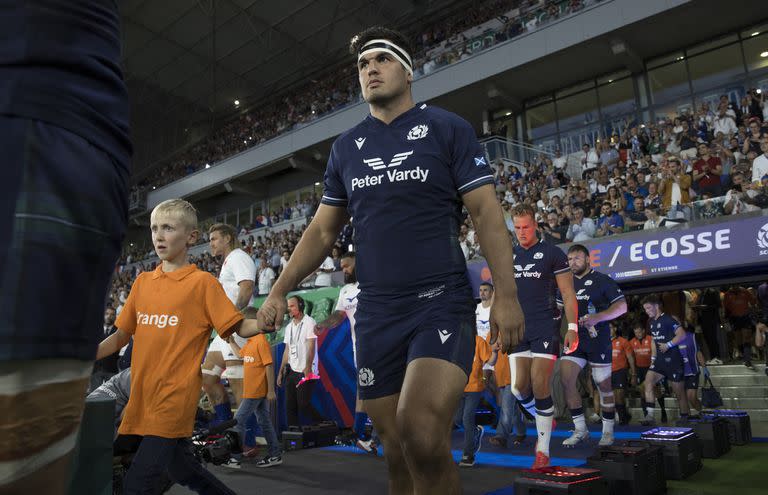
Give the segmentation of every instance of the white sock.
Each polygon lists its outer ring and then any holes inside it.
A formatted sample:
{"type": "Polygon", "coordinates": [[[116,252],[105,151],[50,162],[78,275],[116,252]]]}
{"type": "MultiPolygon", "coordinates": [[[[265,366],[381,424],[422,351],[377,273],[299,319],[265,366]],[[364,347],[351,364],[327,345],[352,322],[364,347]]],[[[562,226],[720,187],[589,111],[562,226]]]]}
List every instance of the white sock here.
{"type": "Polygon", "coordinates": [[[581,432],[587,431],[586,419],[585,418],[584,414],[580,414],[580,415],[572,417],[574,424],[575,430],[581,432]]]}
{"type": "Polygon", "coordinates": [[[538,440],[536,444],[536,452],[542,452],[544,455],[549,456],[549,449],[552,431],[552,416],[536,415],[536,424],[538,435],[538,440]]]}
{"type": "Polygon", "coordinates": [[[654,414],[655,408],[653,407],[647,407],[646,410],[647,412],[647,416],[651,418],[655,418],[655,412],[654,414]]]}
{"type": "Polygon", "coordinates": [[[602,420],[602,434],[611,433],[611,435],[614,431],[614,429],[615,419],[607,419],[603,417],[602,420]]]}

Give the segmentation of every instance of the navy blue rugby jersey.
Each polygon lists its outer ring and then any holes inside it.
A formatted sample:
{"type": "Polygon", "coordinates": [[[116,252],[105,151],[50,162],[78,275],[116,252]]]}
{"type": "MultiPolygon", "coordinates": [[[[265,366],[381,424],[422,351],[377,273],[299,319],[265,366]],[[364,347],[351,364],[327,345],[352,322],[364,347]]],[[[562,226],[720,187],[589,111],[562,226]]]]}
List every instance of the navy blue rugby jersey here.
{"type": "Polygon", "coordinates": [[[439,108],[418,104],[395,119],[388,125],[370,115],[358,125],[341,135],[333,144],[325,175],[322,202],[331,206],[346,207],[355,227],[354,240],[357,251],[356,273],[361,289],[360,300],[373,302],[413,297],[431,298],[453,288],[468,286],[466,263],[458,242],[462,195],[486,184],[493,184],[492,172],[470,124],[456,115],[439,108]]]}
{"type": "Polygon", "coordinates": [[[127,165],[132,151],[129,135],[129,104],[120,64],[120,18],[116,0],[0,0],[0,114],[43,121],[68,130],[82,137],[127,165]]]}
{"type": "MultiPolygon", "coordinates": [[[[593,308],[593,313],[604,311],[610,307],[613,303],[624,299],[623,293],[616,282],[612,278],[605,274],[591,269],[586,275],[581,278],[574,275],[573,279],[576,296],[578,303],[578,315],[582,316],[590,313],[590,304],[593,308]]],[[[597,332],[610,336],[609,321],[605,321],[595,325],[597,332]]],[[[580,339],[585,339],[589,338],[588,329],[579,327],[579,335],[580,339]]],[[[558,291],[558,303],[562,304],[562,300],[558,291]]]]}
{"type": "Polygon", "coordinates": [[[517,296],[523,311],[526,323],[551,321],[560,317],[560,312],[557,306],[557,290],[556,275],[570,271],[566,254],[558,247],[540,238],[540,240],[528,249],[517,244],[514,248],[515,277],[517,288],[517,296]]]}
{"type": "Polygon", "coordinates": [[[680,327],[679,322],[673,317],[663,312],[657,319],[649,319],[649,330],[658,350],[660,344],[668,342],[674,338],[676,329],[680,327]]]}

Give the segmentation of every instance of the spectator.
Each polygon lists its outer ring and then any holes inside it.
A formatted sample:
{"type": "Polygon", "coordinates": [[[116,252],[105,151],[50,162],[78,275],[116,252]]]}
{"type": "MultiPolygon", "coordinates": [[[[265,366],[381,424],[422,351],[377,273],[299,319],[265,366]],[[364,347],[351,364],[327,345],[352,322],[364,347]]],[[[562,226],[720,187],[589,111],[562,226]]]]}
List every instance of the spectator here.
{"type": "Polygon", "coordinates": [[[636,196],[645,197],[648,193],[646,186],[639,186],[635,176],[628,174],[626,186],[623,192],[625,208],[624,209],[625,212],[630,212],[634,211],[634,199],[636,196]]]}
{"type": "Polygon", "coordinates": [[[719,158],[711,155],[709,146],[705,143],[701,143],[698,147],[699,158],[693,165],[692,177],[694,188],[699,194],[708,193],[714,197],[721,195],[721,184],[722,164],[719,158]]]}
{"type": "Polygon", "coordinates": [[[331,256],[326,256],[326,257],[316,272],[316,276],[314,284],[317,287],[330,287],[332,284],[331,272],[332,274],[335,270],[335,266],[333,260],[331,256]]]}
{"type": "Polygon", "coordinates": [[[607,194],[605,201],[609,203],[613,211],[623,211],[626,205],[626,201],[623,196],[619,194],[619,189],[615,186],[609,186],[607,194]]]}
{"type": "Polygon", "coordinates": [[[562,156],[562,153],[558,147],[555,151],[555,156],[553,160],[553,165],[557,173],[562,172],[565,170],[567,163],[567,158],[562,156]]]}
{"type": "Polygon", "coordinates": [[[633,198],[634,206],[633,211],[628,213],[625,220],[625,225],[628,229],[628,231],[633,231],[642,230],[645,224],[648,220],[645,210],[645,200],[641,196],[637,196],[633,198]]]}
{"type": "Polygon", "coordinates": [[[567,227],[560,224],[558,213],[553,212],[547,213],[547,221],[541,226],[542,232],[543,230],[545,240],[553,244],[559,244],[565,242],[568,229],[567,227]]]}
{"type": "Polygon", "coordinates": [[[668,158],[667,162],[667,166],[662,172],[662,180],[659,188],[659,192],[662,196],[662,204],[664,209],[668,211],[672,208],[682,208],[689,204],[690,200],[690,193],[691,177],[681,170],[679,159],[673,156],[668,158]]]}
{"type": "Polygon", "coordinates": [[[751,119],[748,124],[748,129],[749,133],[743,143],[742,148],[742,153],[747,154],[753,152],[758,155],[762,153],[761,145],[762,140],[765,135],[761,128],[758,119],[751,119]]]}
{"type": "Polygon", "coordinates": [[[756,211],[761,209],[752,204],[753,200],[757,195],[757,191],[749,186],[749,184],[745,184],[744,173],[738,172],[732,175],[732,184],[725,195],[724,212],[729,215],[735,215],[746,212],[756,211]]]}
{"type": "Polygon", "coordinates": [[[768,137],[762,137],[760,144],[761,154],[754,159],[752,165],[752,183],[761,183],[764,176],[768,175],[768,137]]]}
{"type": "Polygon", "coordinates": [[[582,148],[582,151],[580,157],[580,161],[582,165],[582,178],[586,178],[591,171],[597,168],[600,163],[600,158],[598,154],[595,150],[591,148],[589,144],[585,143],[582,148]]]}
{"type": "Polygon", "coordinates": [[[601,206],[601,213],[597,223],[597,228],[595,236],[599,237],[622,233],[624,228],[624,221],[621,215],[613,211],[610,202],[604,202],[601,206]]]}
{"type": "Polygon", "coordinates": [[[268,263],[266,255],[262,255],[260,259],[258,277],[258,295],[267,295],[271,289],[273,283],[276,277],[275,272],[268,263]]]}
{"type": "Polygon", "coordinates": [[[560,182],[556,177],[552,181],[552,186],[547,192],[548,197],[551,199],[556,196],[558,196],[562,199],[566,193],[564,189],[560,186],[560,182]]]}
{"type": "Polygon", "coordinates": [[[584,216],[584,212],[582,208],[574,208],[573,211],[574,218],[570,223],[566,236],[569,241],[580,242],[591,239],[594,237],[596,229],[593,220],[584,216]]]}
{"type": "Polygon", "coordinates": [[[683,222],[677,221],[673,221],[659,214],[659,209],[655,207],[648,207],[645,211],[646,216],[648,219],[643,226],[643,230],[651,230],[662,227],[670,228],[681,224],[683,222]]]}

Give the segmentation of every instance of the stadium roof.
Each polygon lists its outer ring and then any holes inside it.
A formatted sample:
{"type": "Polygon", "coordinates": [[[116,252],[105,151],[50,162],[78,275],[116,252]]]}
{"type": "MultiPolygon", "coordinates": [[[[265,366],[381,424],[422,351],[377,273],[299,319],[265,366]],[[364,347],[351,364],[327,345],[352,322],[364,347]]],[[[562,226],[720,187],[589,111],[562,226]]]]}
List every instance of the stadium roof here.
{"type": "Polygon", "coordinates": [[[277,90],[292,86],[331,63],[337,63],[346,51],[350,36],[363,28],[375,23],[404,28],[426,18],[434,19],[430,14],[447,11],[456,0],[297,0],[279,2],[264,0],[123,0],[122,7],[124,42],[124,67],[129,84],[137,82],[151,86],[176,98],[178,106],[193,105],[202,110],[217,112],[231,110],[235,99],[241,100],[241,106],[263,99],[277,90]]]}

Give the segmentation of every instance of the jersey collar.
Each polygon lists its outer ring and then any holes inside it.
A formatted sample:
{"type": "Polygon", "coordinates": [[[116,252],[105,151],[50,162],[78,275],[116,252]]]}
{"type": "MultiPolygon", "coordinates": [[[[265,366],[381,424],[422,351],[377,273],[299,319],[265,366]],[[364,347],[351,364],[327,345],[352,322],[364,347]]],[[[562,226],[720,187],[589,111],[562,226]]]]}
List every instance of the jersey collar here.
{"type": "Polygon", "coordinates": [[[417,114],[427,107],[426,103],[418,102],[413,107],[399,115],[391,122],[387,124],[369,114],[367,117],[368,121],[377,126],[388,128],[393,128],[398,126],[401,122],[406,121],[412,116],[417,114]]]}
{"type": "Polygon", "coordinates": [[[152,275],[152,279],[157,279],[163,277],[167,277],[178,282],[197,270],[197,266],[194,264],[190,264],[180,268],[171,272],[164,272],[162,269],[162,264],[160,264],[155,270],[152,275]]]}
{"type": "Polygon", "coordinates": [[[589,276],[594,273],[594,271],[591,267],[588,272],[582,276],[580,278],[579,276],[574,274],[574,277],[580,280],[587,278],[589,276]]]}

